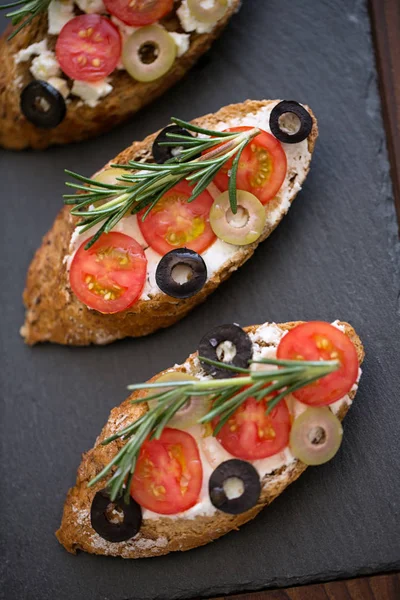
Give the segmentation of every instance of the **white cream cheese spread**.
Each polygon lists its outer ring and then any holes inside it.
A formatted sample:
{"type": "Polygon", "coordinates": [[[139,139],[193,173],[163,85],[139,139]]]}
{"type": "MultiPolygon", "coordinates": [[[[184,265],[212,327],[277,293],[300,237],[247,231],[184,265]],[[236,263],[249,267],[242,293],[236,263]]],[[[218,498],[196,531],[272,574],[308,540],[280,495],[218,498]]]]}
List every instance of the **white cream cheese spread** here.
{"type": "MultiPolygon", "coordinates": [[[[197,504],[188,510],[168,517],[172,519],[181,518],[190,519],[200,516],[211,516],[218,511],[210,501],[208,490],[208,482],[212,472],[219,464],[234,457],[223,448],[214,436],[204,436],[204,428],[199,425],[187,430],[198,442],[203,470],[203,483],[201,493],[197,504]]],[[[253,345],[253,359],[258,360],[262,358],[275,358],[278,344],[281,339],[286,333],[275,324],[265,323],[250,335],[253,345]]],[[[291,452],[289,446],[277,454],[267,458],[251,461],[259,474],[261,479],[279,469],[294,467],[297,461],[291,452]]],[[[290,395],[286,400],[290,412],[295,418],[307,409],[307,405],[300,402],[290,395]]],[[[206,379],[210,379],[200,367],[197,360],[195,372],[190,362],[183,365],[176,365],[176,369],[183,367],[188,373],[206,379]]],[[[343,404],[350,406],[352,402],[351,398],[347,395],[328,406],[334,414],[338,413],[343,404]]],[[[159,514],[143,508],[143,519],[150,519],[161,518],[159,514]]],[[[357,381],[352,391],[356,391],[358,382],[361,375],[360,368],[357,381]]],[[[339,329],[344,330],[342,326],[336,321],[332,324],[339,329]]],[[[275,368],[262,365],[262,368],[275,368]]]]}
{"type": "MultiPolygon", "coordinates": [[[[161,515],[147,509],[143,509],[143,521],[162,518],[175,519],[194,519],[199,516],[212,516],[218,512],[209,499],[208,484],[211,473],[221,463],[233,457],[223,448],[214,436],[205,436],[204,428],[198,425],[187,429],[197,441],[203,469],[203,478],[201,492],[195,506],[183,512],[172,515],[161,515]]],[[[259,474],[265,488],[269,483],[265,476],[272,475],[271,485],[275,485],[280,479],[287,478],[291,471],[297,465],[297,460],[292,454],[288,446],[284,450],[273,456],[251,462],[259,474]]],[[[140,533],[130,540],[117,544],[108,542],[94,532],[90,539],[90,543],[110,554],[116,553],[127,557],[130,551],[143,548],[150,549],[156,554],[169,543],[164,537],[154,540],[139,537],[140,533]]],[[[274,323],[266,323],[258,327],[250,336],[253,343],[253,360],[267,357],[274,359],[279,341],[287,333],[274,323]]],[[[184,370],[189,374],[205,379],[209,379],[200,366],[199,362],[196,358],[194,361],[188,361],[182,365],[175,365],[174,369],[184,370]]],[[[308,408],[291,396],[286,399],[290,413],[295,417],[308,408]]],[[[78,524],[86,525],[90,524],[90,510],[86,509],[78,510],[74,508],[78,524]]],[[[328,407],[336,415],[343,404],[350,406],[352,402],[348,394],[328,407]]],[[[126,426],[127,415],[121,415],[109,433],[126,426]]],[[[343,331],[344,327],[336,320],[332,325],[343,331]]],[[[357,381],[352,390],[356,392],[361,372],[360,368],[357,381]]]]}
{"type": "MultiPolygon", "coordinates": [[[[266,208],[266,224],[272,229],[289,209],[291,199],[301,189],[301,185],[306,176],[311,155],[308,149],[307,139],[297,144],[282,144],[287,157],[287,171],[285,179],[276,197],[266,208]]],[[[147,300],[161,293],[155,281],[155,272],[161,256],[148,247],[139,229],[136,216],[129,216],[120,220],[114,230],[131,236],[145,249],[145,253],[148,260],[147,279],[140,300],[147,300]]],[[[217,238],[211,246],[201,254],[206,264],[208,279],[221,269],[241,251],[243,247],[230,244],[217,238]]],[[[256,126],[269,132],[269,116],[274,105],[270,104],[253,113],[241,118],[235,118],[225,122],[220,122],[216,127],[217,131],[236,126],[256,126]]],[[[77,227],[72,235],[68,255],[65,259],[68,270],[75,253],[83,242],[94,235],[99,226],[95,226],[81,236],[77,227]]],[[[218,196],[219,192],[215,185],[211,184],[207,189],[214,199],[218,196]]]]}
{"type": "Polygon", "coordinates": [[[64,26],[74,17],[74,3],[70,0],[52,0],[49,5],[48,10],[48,33],[52,35],[58,35],[61,31],[64,26]]]}

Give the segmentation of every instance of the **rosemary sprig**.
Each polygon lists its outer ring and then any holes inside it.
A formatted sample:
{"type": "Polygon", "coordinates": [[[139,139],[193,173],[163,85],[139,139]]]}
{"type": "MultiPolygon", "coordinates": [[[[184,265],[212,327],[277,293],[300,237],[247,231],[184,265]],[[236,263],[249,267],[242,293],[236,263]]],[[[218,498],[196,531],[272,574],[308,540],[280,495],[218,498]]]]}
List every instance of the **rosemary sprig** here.
{"type": "Polygon", "coordinates": [[[20,25],[12,31],[8,38],[9,41],[22,30],[27,25],[33,20],[35,16],[46,11],[51,1],[52,0],[19,0],[0,6],[0,9],[6,9],[18,7],[13,11],[6,14],[6,18],[11,18],[12,25],[20,25]]]}
{"type": "Polygon", "coordinates": [[[151,404],[148,411],[137,420],[106,439],[101,444],[106,445],[117,439],[126,442],[114,457],[89,483],[89,487],[94,485],[108,474],[115,467],[114,471],[107,484],[112,501],[123,493],[127,502],[129,497],[131,481],[142,444],[147,439],[159,439],[165,426],[192,396],[211,402],[211,408],[197,423],[205,424],[219,418],[212,435],[216,435],[233,414],[248,398],[253,397],[258,401],[268,399],[267,414],[288,394],[314,382],[319,379],[337,370],[340,366],[339,361],[301,361],[270,359],[261,359],[250,362],[268,365],[280,368],[260,370],[239,368],[217,361],[201,358],[203,362],[237,372],[237,377],[221,379],[177,381],[153,383],[142,383],[129,385],[128,390],[151,390],[150,395],[132,401],[133,404],[151,400],[158,400],[151,404]]]}
{"type": "Polygon", "coordinates": [[[125,165],[114,164],[110,166],[126,169],[126,174],[119,177],[116,185],[102,183],[67,170],[67,174],[76,179],[79,183],[66,182],[67,186],[82,193],[67,194],[63,196],[65,204],[74,206],[70,213],[81,218],[78,224],[82,233],[96,225],[103,223],[86,245],[87,250],[104,233],[109,233],[126,213],[134,214],[147,207],[142,219],[144,220],[164,194],[179,182],[185,180],[194,186],[188,202],[195,200],[207,187],[220,169],[229,159],[233,158],[229,189],[229,195],[232,212],[237,213],[236,186],[236,177],[238,162],[244,147],[261,131],[256,128],[243,132],[219,132],[202,128],[173,117],[171,122],[182,127],[188,131],[208,137],[191,137],[170,133],[166,134],[170,141],[161,142],[162,145],[181,148],[179,154],[162,164],[146,163],[130,161],[125,165]]]}

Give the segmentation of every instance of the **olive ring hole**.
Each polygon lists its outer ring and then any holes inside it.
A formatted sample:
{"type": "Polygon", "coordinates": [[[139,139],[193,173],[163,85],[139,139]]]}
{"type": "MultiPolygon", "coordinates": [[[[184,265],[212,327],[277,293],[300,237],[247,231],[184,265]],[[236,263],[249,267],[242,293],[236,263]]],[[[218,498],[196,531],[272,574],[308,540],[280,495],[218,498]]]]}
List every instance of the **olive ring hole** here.
{"type": "Polygon", "coordinates": [[[228,500],[232,500],[240,497],[244,494],[245,488],[244,483],[242,479],[238,477],[233,476],[227,478],[223,483],[223,490],[228,500]]]}
{"type": "Polygon", "coordinates": [[[308,439],[311,444],[315,446],[323,445],[326,441],[327,437],[326,435],[326,431],[320,426],[316,426],[316,427],[311,428],[308,434],[308,439]]]}
{"type": "Polygon", "coordinates": [[[193,271],[192,267],[187,264],[183,263],[178,263],[172,268],[171,272],[171,276],[174,281],[179,284],[182,285],[186,283],[192,279],[193,275],[193,271]]]}
{"type": "Polygon", "coordinates": [[[156,42],[152,41],[147,41],[140,45],[138,52],[140,61],[144,64],[150,64],[154,63],[157,59],[160,53],[160,47],[156,42]]]}
{"type": "Polygon", "coordinates": [[[285,112],[280,116],[278,121],[280,129],[284,132],[290,135],[294,135],[298,133],[301,127],[301,121],[298,115],[293,112],[285,112]]]}
{"type": "Polygon", "coordinates": [[[99,536],[110,542],[116,543],[128,540],[135,536],[140,529],[142,521],[142,510],[138,503],[130,496],[127,502],[122,498],[111,500],[108,489],[102,489],[96,493],[92,501],[90,512],[90,522],[92,527],[99,536]]]}
{"type": "Polygon", "coordinates": [[[178,410],[176,414],[177,416],[182,417],[184,416],[191,411],[192,407],[192,400],[193,399],[189,398],[182,407],[178,410]]]}
{"type": "Polygon", "coordinates": [[[243,228],[248,224],[250,216],[249,212],[244,206],[238,205],[236,215],[232,211],[230,207],[226,213],[226,219],[230,226],[237,228],[243,228]]]}
{"type": "Polygon", "coordinates": [[[42,96],[38,96],[33,100],[33,105],[34,109],[42,113],[48,113],[51,108],[51,106],[47,99],[42,96]]]}
{"type": "Polygon", "coordinates": [[[219,361],[222,362],[229,363],[233,361],[237,353],[237,349],[235,344],[229,340],[225,340],[218,344],[216,348],[216,354],[219,361]]]}
{"type": "Polygon", "coordinates": [[[119,524],[123,523],[124,519],[124,515],[123,511],[119,506],[112,502],[110,502],[105,511],[105,515],[108,521],[113,524],[119,524]]]}

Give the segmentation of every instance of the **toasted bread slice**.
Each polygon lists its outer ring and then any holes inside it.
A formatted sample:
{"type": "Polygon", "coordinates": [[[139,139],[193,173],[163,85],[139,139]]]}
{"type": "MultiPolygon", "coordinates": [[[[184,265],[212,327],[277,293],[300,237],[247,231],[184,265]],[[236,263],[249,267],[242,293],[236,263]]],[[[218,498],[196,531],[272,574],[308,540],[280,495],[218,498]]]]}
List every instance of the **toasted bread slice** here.
{"type": "MultiPolygon", "coordinates": [[[[281,461],[270,463],[261,479],[262,489],[259,501],[251,510],[236,516],[219,511],[210,505],[206,511],[195,506],[180,515],[169,517],[144,511],[141,529],[135,537],[125,542],[111,543],[101,538],[92,528],[90,518],[90,508],[95,493],[104,487],[105,481],[101,481],[92,488],[87,487],[88,482],[99,473],[113,457],[123,444],[120,440],[112,442],[108,445],[102,447],[101,442],[123,427],[140,417],[147,409],[147,403],[132,405],[131,400],[137,398],[141,392],[135,392],[118,407],[112,410],[108,421],[96,441],[95,447],[85,454],[78,470],[76,485],[69,490],[65,504],[61,525],[56,534],[59,541],[70,552],[75,553],[78,549],[91,553],[134,558],[155,556],[178,550],[187,550],[207,543],[242,525],[255,517],[262,508],[268,505],[305,471],[306,465],[293,457],[288,448],[278,457],[281,461]]],[[[301,322],[290,322],[286,324],[254,326],[244,328],[259,348],[277,346],[280,338],[285,332],[297,326],[301,322]],[[273,335],[265,335],[266,328],[272,328],[273,335]]],[[[333,323],[346,334],[355,346],[360,365],[364,357],[363,345],[352,326],[344,322],[333,323]]],[[[341,421],[346,414],[356,393],[357,386],[354,386],[348,395],[331,405],[331,409],[341,421]]],[[[191,355],[183,365],[174,365],[173,370],[186,372],[191,375],[202,375],[200,364],[196,353],[191,355]]],[[[213,468],[231,456],[222,457],[218,456],[213,468]]]]}
{"type": "MultiPolygon", "coordinates": [[[[261,237],[254,243],[244,246],[232,246],[218,240],[203,255],[210,268],[207,282],[197,295],[181,300],[166,295],[154,286],[144,291],[140,299],[130,309],[114,314],[103,314],[87,308],[70,290],[67,272],[71,238],[77,222],[71,215],[68,206],[61,210],[52,228],[46,235],[29,268],[24,296],[24,301],[27,309],[25,323],[20,332],[28,344],[46,341],[73,345],[106,344],[118,339],[145,335],[174,324],[200,303],[238,268],[250,258],[260,242],[268,237],[284,216],[301,187],[308,172],[318,132],[316,119],[308,108],[313,120],[313,126],[309,138],[298,144],[283,144],[288,160],[288,167],[285,180],[278,194],[266,206],[266,223],[261,237]],[[215,268],[216,252],[220,256],[221,246],[226,253],[215,268]]],[[[268,130],[268,115],[278,100],[249,101],[224,107],[217,112],[195,120],[196,124],[214,129],[223,128],[232,123],[238,124],[244,119],[261,120],[261,127],[268,130]]],[[[152,143],[157,134],[153,134],[141,142],[135,142],[110,162],[123,164],[132,159],[139,160],[150,159],[152,143]]]]}
{"type": "MultiPolygon", "coordinates": [[[[67,113],[65,119],[54,129],[42,129],[35,126],[26,119],[20,109],[20,92],[32,79],[28,62],[15,63],[15,57],[18,52],[34,43],[47,39],[48,49],[54,50],[57,36],[49,35],[47,14],[41,14],[11,40],[7,40],[12,28],[8,28],[0,39],[0,55],[2,59],[0,67],[0,146],[17,150],[29,147],[40,149],[56,144],[65,144],[90,138],[107,131],[126,120],[140,109],[161,95],[183,77],[195,63],[210,47],[212,43],[221,33],[231,17],[239,8],[241,0],[231,0],[228,10],[210,33],[190,33],[190,48],[181,56],[176,58],[173,66],[165,75],[154,81],[147,83],[135,81],[124,71],[115,70],[111,75],[110,82],[114,90],[94,107],[86,106],[79,97],[70,96],[67,103],[67,113]]],[[[162,24],[168,31],[175,32],[183,31],[175,12],[179,4],[175,3],[174,11],[162,20],[162,24]]]]}

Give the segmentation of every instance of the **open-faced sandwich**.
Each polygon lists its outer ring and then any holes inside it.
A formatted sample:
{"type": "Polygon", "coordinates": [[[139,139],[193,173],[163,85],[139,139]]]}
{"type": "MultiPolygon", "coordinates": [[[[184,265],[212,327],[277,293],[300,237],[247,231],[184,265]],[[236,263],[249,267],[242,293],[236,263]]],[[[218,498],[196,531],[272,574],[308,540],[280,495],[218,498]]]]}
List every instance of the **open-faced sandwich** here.
{"type": "Polygon", "coordinates": [[[20,0],[3,6],[14,9],[9,15],[16,26],[14,30],[8,29],[0,40],[0,146],[15,149],[28,147],[39,148],[83,140],[110,129],[162,94],[186,73],[219,35],[240,4],[240,0],[43,0],[20,0]]]}
{"type": "Polygon", "coordinates": [[[241,329],[238,325],[223,325],[203,336],[197,351],[182,364],[160,373],[147,383],[129,386],[134,392],[118,407],[113,409],[93,449],[86,453],[79,468],[76,484],[68,493],[58,538],[67,550],[74,553],[78,550],[127,558],[149,557],[177,550],[187,550],[207,543],[247,522],[274,499],[310,465],[319,465],[331,459],[339,448],[343,433],[341,423],[356,394],[364,352],[360,339],[348,323],[336,321],[332,324],[322,322],[266,324],[241,329]]]}
{"type": "Polygon", "coordinates": [[[142,336],[175,323],[201,302],[251,256],[259,243],[267,238],[287,212],[307,175],[318,132],[316,120],[310,109],[295,102],[274,100],[250,101],[229,106],[189,123],[173,119],[174,124],[140,142],[135,142],[90,179],[71,173],[78,182],[68,184],[81,192],[65,196],[66,205],[45,237],[30,266],[24,295],[26,318],[21,332],[28,344],[44,341],[75,345],[104,344],[129,336],[142,336]]]}

